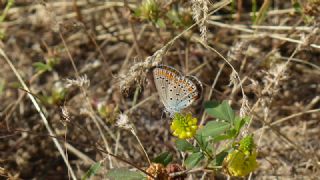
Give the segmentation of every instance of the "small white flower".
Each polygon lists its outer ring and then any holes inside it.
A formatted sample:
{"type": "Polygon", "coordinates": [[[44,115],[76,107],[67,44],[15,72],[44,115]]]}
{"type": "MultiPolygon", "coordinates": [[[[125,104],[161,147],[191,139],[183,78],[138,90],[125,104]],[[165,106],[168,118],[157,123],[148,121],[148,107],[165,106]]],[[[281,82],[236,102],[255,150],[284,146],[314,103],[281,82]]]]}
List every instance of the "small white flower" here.
{"type": "Polygon", "coordinates": [[[120,114],[116,122],[116,126],[120,127],[121,128],[127,129],[128,130],[133,129],[133,128],[131,124],[127,115],[125,114],[120,114]]]}

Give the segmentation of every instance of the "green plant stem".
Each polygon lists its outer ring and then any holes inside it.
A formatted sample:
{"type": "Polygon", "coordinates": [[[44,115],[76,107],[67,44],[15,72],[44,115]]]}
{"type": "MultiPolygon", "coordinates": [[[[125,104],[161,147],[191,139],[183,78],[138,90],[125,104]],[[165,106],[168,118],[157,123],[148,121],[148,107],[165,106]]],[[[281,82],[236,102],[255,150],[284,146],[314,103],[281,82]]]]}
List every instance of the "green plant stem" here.
{"type": "Polygon", "coordinates": [[[3,22],[8,12],[11,7],[12,5],[13,7],[14,1],[15,0],[9,0],[3,12],[0,17],[0,22],[3,22]]]}
{"type": "Polygon", "coordinates": [[[209,162],[214,159],[210,154],[208,151],[205,150],[207,149],[203,149],[199,142],[197,138],[194,138],[196,142],[199,146],[202,151],[208,156],[208,160],[209,162]]]}

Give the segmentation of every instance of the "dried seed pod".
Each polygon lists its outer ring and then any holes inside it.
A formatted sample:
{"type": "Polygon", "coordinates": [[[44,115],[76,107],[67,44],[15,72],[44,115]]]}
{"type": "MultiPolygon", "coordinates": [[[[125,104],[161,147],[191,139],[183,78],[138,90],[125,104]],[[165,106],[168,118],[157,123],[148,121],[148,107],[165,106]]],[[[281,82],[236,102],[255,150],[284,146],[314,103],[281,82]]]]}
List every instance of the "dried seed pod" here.
{"type": "MultiPolygon", "coordinates": [[[[165,167],[161,164],[156,163],[152,163],[147,169],[146,172],[147,172],[157,179],[160,180],[169,180],[169,176],[167,171],[165,167]]],[[[153,178],[152,177],[148,177],[148,180],[153,180],[153,178]]]]}
{"type": "MultiPolygon", "coordinates": [[[[167,165],[166,169],[168,173],[168,174],[181,172],[187,169],[185,169],[185,168],[178,164],[171,164],[167,165]]],[[[187,176],[187,174],[183,173],[185,174],[181,174],[173,177],[169,177],[169,180],[184,180],[187,176]]]]}

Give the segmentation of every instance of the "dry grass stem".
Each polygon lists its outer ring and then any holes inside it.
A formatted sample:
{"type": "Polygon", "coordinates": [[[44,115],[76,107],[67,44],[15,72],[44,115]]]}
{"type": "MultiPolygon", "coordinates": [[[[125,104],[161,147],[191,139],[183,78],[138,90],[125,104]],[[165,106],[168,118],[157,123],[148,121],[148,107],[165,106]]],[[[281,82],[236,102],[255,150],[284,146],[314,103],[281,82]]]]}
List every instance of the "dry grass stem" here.
{"type": "MultiPolygon", "coordinates": [[[[55,135],[49,124],[49,123],[41,108],[39,103],[36,100],[32,94],[28,93],[28,97],[29,97],[40,116],[50,136],[55,137],[55,135]]],[[[31,92],[27,85],[25,83],[21,76],[10,60],[5,53],[1,47],[0,50],[0,54],[9,65],[12,70],[25,90],[29,92],[31,92]]],[[[74,172],[71,167],[67,158],[65,155],[65,153],[57,139],[53,138],[52,139],[53,141],[60,154],[64,161],[72,178],[72,179],[76,180],[77,179],[74,172]]]]}

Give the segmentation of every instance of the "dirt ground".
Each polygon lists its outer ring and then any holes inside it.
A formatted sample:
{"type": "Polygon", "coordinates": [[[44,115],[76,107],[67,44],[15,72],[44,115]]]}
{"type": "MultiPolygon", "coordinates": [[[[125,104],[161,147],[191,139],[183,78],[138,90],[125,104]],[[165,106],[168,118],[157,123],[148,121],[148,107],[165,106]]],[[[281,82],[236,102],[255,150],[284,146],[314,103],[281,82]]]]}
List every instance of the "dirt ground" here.
{"type": "MultiPolygon", "coordinates": [[[[9,1],[0,0],[0,13],[6,17],[0,19],[0,176],[5,179],[68,179],[72,177],[61,154],[66,154],[69,163],[77,178],[83,177],[93,163],[103,161],[103,166],[94,179],[105,179],[104,172],[113,167],[133,167],[129,164],[108,156],[103,152],[108,151],[127,160],[132,164],[144,168],[149,165],[135,137],[129,131],[114,125],[120,112],[126,113],[148,155],[153,158],[162,152],[169,151],[174,155],[173,161],[181,164],[182,156],[174,145],[175,138],[170,131],[170,118],[165,116],[163,112],[164,106],[160,100],[152,78],[151,67],[161,64],[170,65],[185,74],[196,76],[202,83],[204,89],[200,99],[187,109],[200,120],[204,112],[203,102],[210,100],[227,100],[238,113],[244,113],[252,118],[252,122],[246,131],[254,134],[259,153],[258,157],[259,167],[249,179],[320,179],[320,52],[319,25],[320,1],[316,0],[287,1],[273,0],[239,0],[235,1],[193,0],[186,1],[178,0],[159,1],[157,14],[137,14],[135,10],[141,5],[141,1],[134,0],[112,1],[89,0],[51,1],[16,0],[12,6],[6,10],[9,1]],[[175,16],[170,18],[167,14],[171,9],[180,13],[179,19],[175,16]],[[194,25],[197,14],[207,19],[194,25]],[[41,113],[31,100],[32,96],[41,108],[41,113]],[[68,153],[59,153],[56,142],[60,147],[68,153]],[[138,63],[146,65],[133,70],[138,63]],[[160,16],[161,21],[153,21],[155,16],[160,16]],[[198,1],[203,9],[194,7],[198,1]],[[237,78],[236,73],[240,76],[241,84],[237,78]],[[22,79],[26,86],[21,83],[18,78],[22,79]]],[[[223,173],[216,175],[200,172],[187,174],[189,179],[228,179],[223,173]]],[[[211,120],[208,116],[205,121],[211,120]]]]}

